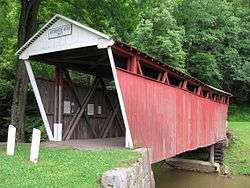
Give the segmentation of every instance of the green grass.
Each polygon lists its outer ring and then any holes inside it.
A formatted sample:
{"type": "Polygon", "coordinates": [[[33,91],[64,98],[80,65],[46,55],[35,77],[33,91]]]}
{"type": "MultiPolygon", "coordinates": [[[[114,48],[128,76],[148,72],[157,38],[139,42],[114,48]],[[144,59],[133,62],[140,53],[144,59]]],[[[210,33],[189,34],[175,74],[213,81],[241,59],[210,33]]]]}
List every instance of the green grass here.
{"type": "Polygon", "coordinates": [[[225,164],[230,167],[230,168],[234,174],[250,174],[250,122],[229,122],[229,127],[231,134],[232,132],[232,137],[229,148],[225,150],[225,157],[224,164],[225,164]]]}
{"type": "Polygon", "coordinates": [[[124,149],[119,149],[95,151],[66,149],[61,149],[41,148],[40,153],[40,158],[38,164],[32,164],[29,160],[29,145],[18,145],[16,148],[16,152],[14,157],[6,156],[6,146],[0,146],[0,187],[9,188],[14,188],[23,187],[27,188],[50,187],[66,187],[75,188],[73,187],[91,188],[100,187],[100,176],[106,171],[116,167],[125,167],[138,159],[140,155],[136,152],[134,152],[124,149]]]}

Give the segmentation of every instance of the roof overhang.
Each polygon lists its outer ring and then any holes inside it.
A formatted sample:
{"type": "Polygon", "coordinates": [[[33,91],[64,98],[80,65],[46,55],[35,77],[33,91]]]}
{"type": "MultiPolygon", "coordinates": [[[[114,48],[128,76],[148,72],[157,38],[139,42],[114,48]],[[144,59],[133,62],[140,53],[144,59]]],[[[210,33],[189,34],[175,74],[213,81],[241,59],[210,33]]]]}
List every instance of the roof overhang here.
{"type": "Polygon", "coordinates": [[[118,46],[139,56],[148,59],[153,63],[180,76],[181,77],[211,89],[219,93],[222,93],[228,96],[232,96],[232,94],[206,84],[197,79],[178,70],[168,65],[153,57],[148,55],[129,45],[119,41],[115,41],[109,36],[85,25],[63,16],[58,14],[56,14],[53,18],[46,23],[42,28],[19,49],[16,53],[19,57],[19,59],[31,59],[43,61],[49,64],[53,64],[57,63],[63,64],[67,67],[73,69],[79,69],[88,70],[84,67],[93,67],[87,71],[98,75],[99,70],[106,76],[110,74],[110,68],[104,69],[102,68],[108,66],[106,50],[100,50],[112,46],[118,46]],[[99,57],[99,59],[95,59],[98,53],[100,56],[101,54],[105,57],[99,57]],[[69,54],[71,54],[71,58],[69,58],[69,54]],[[98,66],[98,69],[93,69],[98,66]],[[89,56],[85,55],[89,53],[89,56]],[[79,54],[81,57],[79,60],[79,54]],[[91,57],[93,61],[91,63],[91,57]],[[95,62],[98,62],[95,66],[95,62]]]}
{"type": "Polygon", "coordinates": [[[98,49],[106,48],[109,46],[113,46],[114,42],[112,38],[100,32],[80,23],[58,14],[56,14],[53,18],[46,23],[41,29],[20,48],[16,53],[20,59],[29,59],[30,56],[32,56],[60,51],[79,48],[93,46],[97,46],[98,49]]]}

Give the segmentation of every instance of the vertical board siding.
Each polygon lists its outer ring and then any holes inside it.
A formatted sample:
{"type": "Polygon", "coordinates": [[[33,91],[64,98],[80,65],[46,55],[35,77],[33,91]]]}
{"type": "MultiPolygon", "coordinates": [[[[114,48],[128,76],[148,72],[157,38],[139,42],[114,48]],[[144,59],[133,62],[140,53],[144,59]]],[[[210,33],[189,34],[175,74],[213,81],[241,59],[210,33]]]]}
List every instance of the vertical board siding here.
{"type": "Polygon", "coordinates": [[[117,69],[118,78],[121,88],[130,129],[133,141],[135,147],[151,147],[153,152],[153,162],[157,162],[174,156],[180,153],[201,147],[205,147],[215,143],[225,138],[226,136],[226,123],[228,106],[229,105],[212,101],[203,97],[198,96],[187,91],[169,86],[152,80],[117,69]]]}
{"type": "MultiPolygon", "coordinates": [[[[89,104],[95,104],[95,115],[88,116],[91,125],[96,132],[100,137],[100,133],[103,128],[105,120],[106,120],[111,110],[111,108],[106,102],[102,89],[98,88],[90,99],[89,104]],[[102,114],[100,115],[97,114],[97,107],[102,105],[102,114]]],[[[41,95],[41,96],[50,125],[52,131],[54,130],[53,126],[54,122],[54,85],[53,81],[48,79],[38,78],[37,82],[41,95]]],[[[70,101],[75,104],[71,106],[73,112],[68,114],[63,113],[62,121],[63,125],[62,130],[63,135],[64,135],[78,107],[77,102],[71,90],[66,81],[64,81],[63,92],[62,107],[65,101],[70,101]]],[[[85,119],[82,116],[80,120],[76,126],[70,139],[88,139],[95,138],[85,119]]],[[[118,121],[115,118],[110,129],[108,132],[107,137],[119,137],[124,136],[124,132],[120,130],[118,121]]],[[[77,86],[76,89],[81,103],[84,98],[90,88],[86,88],[77,86]]],[[[116,93],[112,90],[108,90],[107,93],[110,99],[113,106],[118,100],[116,93]]],[[[122,121],[121,112],[119,108],[118,115],[122,121]]],[[[64,111],[62,108],[62,112],[64,111]]]]}

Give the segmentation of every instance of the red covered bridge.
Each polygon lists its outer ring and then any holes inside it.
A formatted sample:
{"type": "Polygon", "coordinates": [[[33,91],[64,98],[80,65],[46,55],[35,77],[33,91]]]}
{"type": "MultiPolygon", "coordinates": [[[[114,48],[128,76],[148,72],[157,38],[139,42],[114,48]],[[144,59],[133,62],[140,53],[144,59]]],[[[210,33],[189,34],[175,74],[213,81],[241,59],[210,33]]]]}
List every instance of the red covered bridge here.
{"type": "Polygon", "coordinates": [[[212,145],[226,138],[226,127],[227,113],[230,94],[206,84],[169,66],[150,56],[126,44],[114,40],[108,36],[93,29],[60,15],[56,15],[23,46],[17,53],[20,59],[24,60],[40,111],[49,139],[53,141],[72,139],[119,137],[125,136],[126,147],[132,148],[145,147],[152,147],[153,157],[153,162],[157,162],[184,152],[212,145]],[[55,67],[55,79],[40,80],[35,78],[29,60],[33,60],[37,63],[45,63],[55,67]],[[71,77],[74,71],[80,72],[91,75],[95,78],[90,88],[84,88],[75,84],[71,77]],[[106,87],[105,83],[114,80],[115,91],[106,87]]]}

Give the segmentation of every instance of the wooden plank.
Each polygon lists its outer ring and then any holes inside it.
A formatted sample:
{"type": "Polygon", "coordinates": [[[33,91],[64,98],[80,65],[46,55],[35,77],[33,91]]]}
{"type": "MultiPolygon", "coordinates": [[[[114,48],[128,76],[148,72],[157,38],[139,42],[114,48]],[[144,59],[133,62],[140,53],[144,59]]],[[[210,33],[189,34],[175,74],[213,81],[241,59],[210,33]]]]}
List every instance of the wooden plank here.
{"type": "Polygon", "coordinates": [[[80,109],[75,118],[71,123],[69,127],[71,128],[69,130],[67,134],[66,132],[66,136],[65,138],[66,140],[70,139],[71,136],[74,130],[74,129],[78,123],[84,112],[87,105],[89,101],[96,89],[100,80],[100,79],[99,77],[93,86],[89,91],[87,95],[85,97],[82,104],[80,109]]]}
{"type": "MultiPolygon", "coordinates": [[[[65,131],[66,134],[64,135],[67,135],[70,128],[73,124],[81,109],[81,105],[82,106],[81,104],[77,109],[76,112],[72,118],[68,127],[67,128],[66,133],[65,131]]],[[[88,92],[85,96],[83,100],[83,103],[85,101],[89,94],[98,83],[99,81],[100,80],[96,78],[98,77],[96,77],[91,88],[90,88],[88,92]]]]}
{"type": "MultiPolygon", "coordinates": [[[[107,91],[106,86],[102,79],[100,81],[101,85],[104,95],[106,101],[109,106],[111,107],[112,111],[116,110],[115,109],[115,107],[112,103],[108,95],[107,91]]],[[[118,113],[115,117],[118,122],[119,127],[123,133],[125,131],[124,128],[125,128],[123,122],[122,124],[123,120],[120,119],[118,115],[118,113]]]]}
{"type": "Polygon", "coordinates": [[[162,83],[167,83],[169,85],[168,72],[165,72],[163,75],[162,79],[162,83]]]}
{"type": "Polygon", "coordinates": [[[24,60],[25,64],[28,75],[29,78],[32,86],[33,91],[35,95],[36,100],[38,105],[41,116],[46,130],[49,140],[54,140],[53,136],[48,120],[44,107],[42,101],[39,90],[37,86],[33,71],[32,70],[31,66],[28,60],[24,60]]]}
{"type": "Polygon", "coordinates": [[[94,136],[94,138],[98,138],[98,136],[94,128],[93,127],[92,125],[91,127],[90,119],[89,119],[87,114],[85,113],[84,112],[84,117],[88,126],[92,132],[94,136]]]}
{"type": "Polygon", "coordinates": [[[109,122],[108,123],[107,127],[103,134],[102,138],[106,138],[109,131],[113,123],[114,119],[117,114],[119,107],[118,103],[114,111],[113,112],[109,122]]]}
{"type": "MultiPolygon", "coordinates": [[[[78,96],[77,91],[71,78],[69,73],[67,69],[63,68],[63,71],[67,80],[71,90],[72,90],[74,96],[77,102],[78,107],[82,108],[80,101],[80,97],[78,96]]],[[[89,128],[90,128],[95,138],[99,137],[98,136],[95,130],[91,125],[90,120],[85,112],[83,115],[89,128]]]]}
{"type": "Polygon", "coordinates": [[[63,94],[63,79],[62,68],[60,67],[58,67],[59,71],[59,76],[58,91],[58,122],[56,123],[62,123],[63,119],[62,106],[63,98],[62,100],[63,94]]]}

